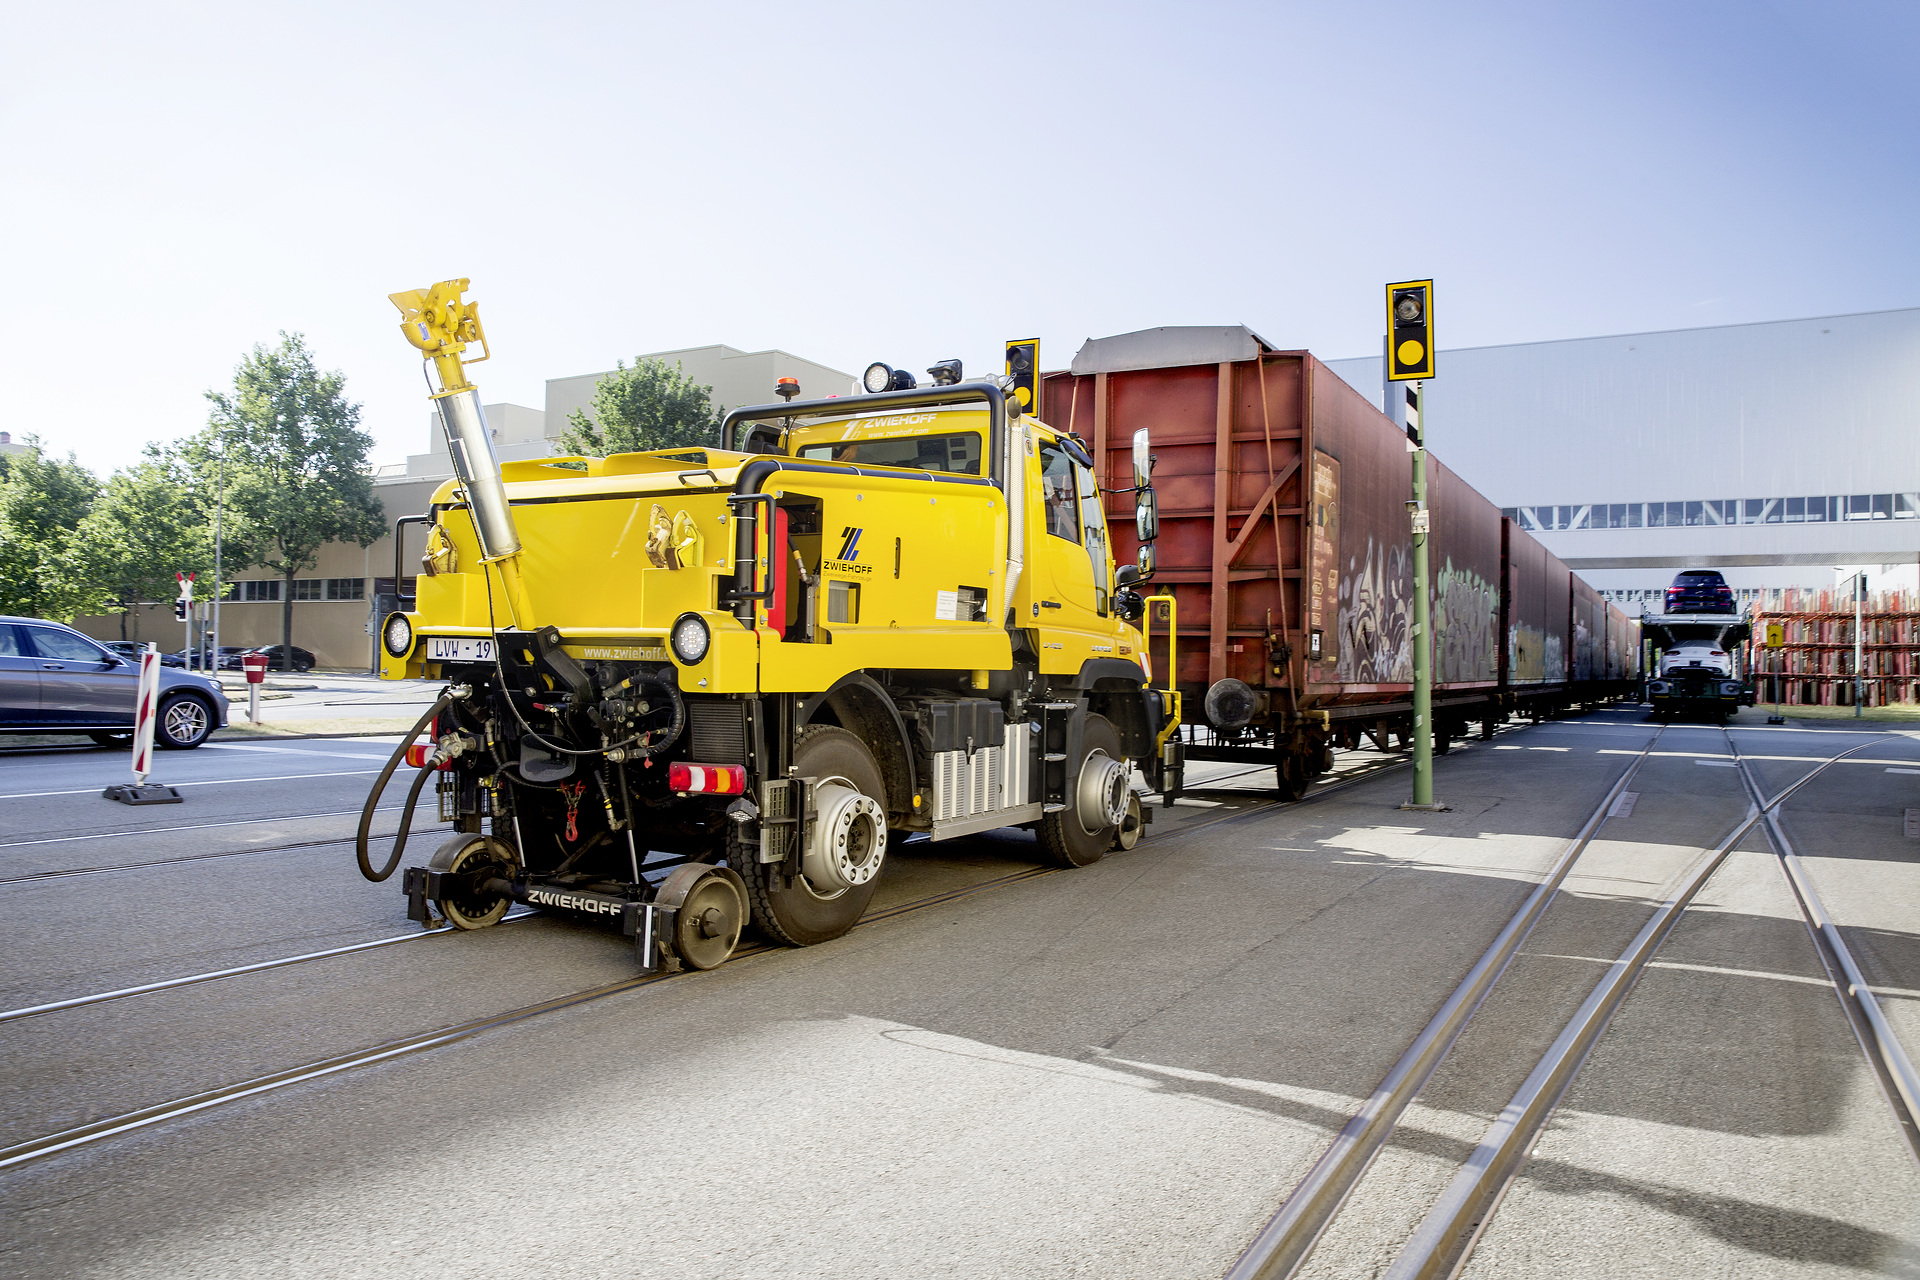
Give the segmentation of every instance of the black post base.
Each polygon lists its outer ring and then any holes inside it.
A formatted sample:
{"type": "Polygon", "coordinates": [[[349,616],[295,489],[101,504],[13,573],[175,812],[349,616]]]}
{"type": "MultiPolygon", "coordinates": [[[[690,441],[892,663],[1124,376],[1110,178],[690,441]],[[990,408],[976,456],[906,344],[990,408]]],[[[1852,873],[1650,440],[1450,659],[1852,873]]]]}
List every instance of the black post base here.
{"type": "Polygon", "coordinates": [[[131,784],[116,784],[106,788],[102,793],[103,797],[130,805],[145,805],[182,803],[184,798],[174,787],[160,784],[135,785],[131,784]]]}

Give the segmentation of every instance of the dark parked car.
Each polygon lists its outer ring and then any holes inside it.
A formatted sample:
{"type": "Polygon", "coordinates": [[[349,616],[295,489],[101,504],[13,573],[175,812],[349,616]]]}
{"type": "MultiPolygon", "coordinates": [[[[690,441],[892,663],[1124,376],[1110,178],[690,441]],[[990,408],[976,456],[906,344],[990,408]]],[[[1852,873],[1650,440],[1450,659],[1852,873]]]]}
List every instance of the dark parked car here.
{"type": "MultiPolygon", "coordinates": [[[[268,671],[281,671],[286,670],[284,655],[288,646],[274,645],[249,650],[246,652],[264,654],[269,658],[268,671]]],[[[291,648],[292,658],[292,670],[303,673],[309,671],[314,667],[316,660],[313,653],[297,646],[291,648]]]]}
{"type": "Polygon", "coordinates": [[[137,662],[145,647],[143,643],[128,641],[99,641],[101,645],[109,651],[121,657],[137,662]]]}
{"type": "Polygon", "coordinates": [[[1678,574],[1666,593],[1664,611],[1669,614],[1733,614],[1738,612],[1732,591],[1719,572],[1710,570],[1686,570],[1678,574]]]}
{"type": "MultiPolygon", "coordinates": [[[[248,650],[240,646],[221,646],[219,650],[219,669],[239,669],[239,657],[248,650]]],[[[189,651],[183,650],[163,654],[161,659],[163,667],[186,668],[189,651]]],[[[209,646],[194,657],[195,668],[201,670],[212,668],[213,649],[209,646]]]]}
{"type": "MultiPolygon", "coordinates": [[[[83,733],[105,746],[124,746],[132,737],[139,664],[121,657],[69,627],[41,619],[0,616],[0,733],[83,733]]],[[[154,739],[157,746],[181,749],[196,747],[216,728],[227,724],[228,701],[215,681],[207,676],[162,668],[154,739]]]]}

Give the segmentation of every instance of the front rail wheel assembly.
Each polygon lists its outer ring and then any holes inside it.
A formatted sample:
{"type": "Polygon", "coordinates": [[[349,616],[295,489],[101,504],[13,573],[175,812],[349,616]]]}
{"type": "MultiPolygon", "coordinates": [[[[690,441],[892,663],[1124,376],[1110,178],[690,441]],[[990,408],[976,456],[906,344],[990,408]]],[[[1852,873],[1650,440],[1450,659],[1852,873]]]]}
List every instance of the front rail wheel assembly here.
{"type": "Polygon", "coordinates": [[[1127,815],[1132,794],[1129,779],[1130,766],[1122,754],[1117,733],[1106,717],[1089,714],[1082,735],[1082,757],[1074,782],[1068,787],[1068,802],[1061,810],[1047,815],[1038,825],[1039,843],[1047,861],[1062,867],[1080,867],[1096,862],[1113,846],[1127,815]]]}
{"type": "Polygon", "coordinates": [[[746,886],[739,875],[729,868],[691,862],[676,869],[664,882],[655,900],[656,905],[674,910],[671,944],[674,951],[688,967],[703,970],[716,968],[727,960],[737,945],[749,912],[746,886]]]}
{"type": "Polygon", "coordinates": [[[461,834],[445,842],[429,860],[428,869],[446,876],[462,876],[473,888],[436,900],[440,911],[450,923],[463,930],[475,930],[499,923],[512,905],[511,896],[487,891],[483,886],[488,879],[512,879],[518,872],[518,858],[511,846],[487,836],[475,834],[461,834]]]}
{"type": "Polygon", "coordinates": [[[858,922],[872,898],[888,848],[887,797],[881,772],[861,739],[841,727],[815,725],[802,731],[792,760],[796,776],[817,779],[814,799],[815,817],[807,834],[797,874],[787,874],[787,864],[761,864],[755,843],[736,839],[733,845],[755,920],[768,935],[789,945],[813,945],[844,935],[858,922]]]}

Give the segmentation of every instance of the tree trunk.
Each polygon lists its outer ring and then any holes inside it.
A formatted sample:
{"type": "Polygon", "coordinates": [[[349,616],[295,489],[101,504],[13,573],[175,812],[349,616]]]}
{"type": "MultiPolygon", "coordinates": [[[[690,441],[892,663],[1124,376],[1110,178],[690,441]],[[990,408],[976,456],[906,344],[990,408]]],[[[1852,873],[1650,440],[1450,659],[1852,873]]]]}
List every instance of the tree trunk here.
{"type": "Polygon", "coordinates": [[[292,649],[293,590],[295,570],[290,568],[283,576],[282,625],[282,651],[283,670],[293,671],[292,649]]]}

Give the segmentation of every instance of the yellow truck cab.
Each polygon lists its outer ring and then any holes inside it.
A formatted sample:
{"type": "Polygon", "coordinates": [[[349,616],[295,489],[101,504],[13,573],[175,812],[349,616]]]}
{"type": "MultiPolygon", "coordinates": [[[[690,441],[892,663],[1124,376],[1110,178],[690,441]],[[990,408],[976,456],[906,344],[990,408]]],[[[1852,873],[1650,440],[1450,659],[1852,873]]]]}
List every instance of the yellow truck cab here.
{"type": "MultiPolygon", "coordinates": [[[[410,338],[440,370],[439,405],[459,475],[434,495],[426,535],[414,607],[384,620],[382,675],[446,682],[412,755],[459,834],[404,878],[412,918],[481,928],[518,901],[621,918],[643,967],[713,966],[727,958],[749,917],[779,940],[807,945],[844,934],[866,909],[893,838],[918,831],[937,841],[1006,825],[1030,827],[1053,862],[1081,866],[1137,839],[1145,816],[1131,784],[1136,763],[1158,785],[1158,751],[1178,715],[1172,696],[1153,689],[1140,630],[1142,565],[1113,565],[1102,502],[1085,444],[1026,415],[1002,378],[961,382],[956,361],[934,366],[938,385],[811,400],[787,400],[728,413],[719,447],[495,464],[477,393],[461,374],[459,345],[483,339],[461,280],[396,297],[410,338]]],[[[1153,502],[1144,440],[1136,442],[1141,533],[1152,542],[1153,502]]],[[[360,866],[374,880],[392,874],[403,852],[374,868],[362,834],[360,866]]],[[[402,759],[398,752],[369,798],[368,812],[402,759]]]]}

